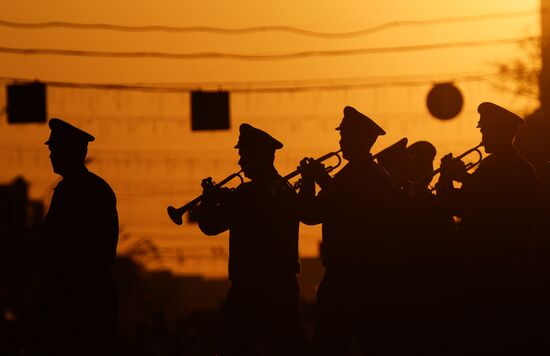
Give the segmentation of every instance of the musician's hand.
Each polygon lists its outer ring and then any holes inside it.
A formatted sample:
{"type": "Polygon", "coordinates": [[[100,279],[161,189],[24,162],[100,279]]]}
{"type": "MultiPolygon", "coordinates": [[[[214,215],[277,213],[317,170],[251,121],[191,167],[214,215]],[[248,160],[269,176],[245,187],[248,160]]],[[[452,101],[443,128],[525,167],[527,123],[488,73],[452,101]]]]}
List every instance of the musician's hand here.
{"type": "Polygon", "coordinates": [[[460,182],[463,182],[466,176],[468,175],[466,167],[463,161],[460,160],[453,157],[452,154],[448,154],[441,159],[441,175],[440,180],[452,180],[460,182]]]}
{"type": "Polygon", "coordinates": [[[308,157],[301,160],[300,165],[298,168],[301,171],[302,179],[312,181],[318,181],[322,179],[327,174],[325,166],[321,163],[317,161],[312,158],[308,157]]]}
{"type": "Polygon", "coordinates": [[[323,189],[327,188],[331,184],[332,178],[328,172],[326,167],[321,163],[311,158],[306,158],[301,161],[301,165],[299,168],[302,173],[302,179],[306,182],[311,182],[312,186],[315,182],[323,189]]]}
{"type": "Polygon", "coordinates": [[[203,195],[202,204],[206,205],[210,205],[219,203],[223,198],[225,191],[228,189],[226,188],[217,187],[210,176],[207,178],[202,180],[201,185],[203,189],[203,195]]]}
{"type": "Polygon", "coordinates": [[[203,190],[203,194],[208,194],[214,191],[216,188],[215,184],[211,177],[209,177],[204,179],[203,179],[201,183],[201,186],[203,190]]]}
{"type": "Polygon", "coordinates": [[[301,160],[299,165],[296,169],[300,171],[302,182],[310,182],[314,181],[313,173],[312,172],[310,168],[310,162],[314,159],[307,157],[301,160]]]}

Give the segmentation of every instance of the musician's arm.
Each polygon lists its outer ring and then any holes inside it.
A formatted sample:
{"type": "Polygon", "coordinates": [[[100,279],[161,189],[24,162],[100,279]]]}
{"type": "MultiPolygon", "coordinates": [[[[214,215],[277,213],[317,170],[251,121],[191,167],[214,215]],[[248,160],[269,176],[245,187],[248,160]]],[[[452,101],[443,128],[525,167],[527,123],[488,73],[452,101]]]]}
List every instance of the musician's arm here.
{"type": "Polygon", "coordinates": [[[441,173],[438,181],[436,185],[436,191],[438,200],[441,207],[448,213],[454,216],[462,217],[465,209],[466,202],[464,186],[470,184],[471,179],[471,175],[467,173],[463,161],[452,159],[452,156],[447,155],[442,159],[441,168],[441,173]],[[462,183],[462,188],[458,189],[453,186],[453,181],[457,181],[462,183]]]}
{"type": "Polygon", "coordinates": [[[298,209],[298,215],[302,223],[309,225],[315,225],[323,222],[323,202],[324,198],[322,193],[316,196],[315,184],[316,178],[316,171],[320,171],[320,167],[311,167],[313,160],[309,159],[305,159],[301,161],[302,181],[298,195],[298,201],[297,205],[298,209]]]}
{"type": "Polygon", "coordinates": [[[192,212],[196,214],[200,230],[205,234],[209,236],[217,235],[229,229],[230,225],[230,220],[229,215],[231,196],[231,191],[226,188],[222,188],[213,194],[212,192],[204,198],[200,205],[194,208],[192,212]]]}

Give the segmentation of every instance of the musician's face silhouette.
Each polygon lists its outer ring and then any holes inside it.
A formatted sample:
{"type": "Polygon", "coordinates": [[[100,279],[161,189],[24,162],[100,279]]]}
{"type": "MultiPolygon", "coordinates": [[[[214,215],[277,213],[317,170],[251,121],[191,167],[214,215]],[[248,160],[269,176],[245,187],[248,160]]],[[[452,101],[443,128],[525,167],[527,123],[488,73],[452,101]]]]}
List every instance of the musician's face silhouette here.
{"type": "Polygon", "coordinates": [[[274,152],[271,150],[267,150],[261,147],[252,146],[239,147],[239,152],[240,158],[238,163],[246,177],[253,180],[266,176],[267,173],[272,172],[274,157],[274,152]]]}
{"type": "Polygon", "coordinates": [[[55,146],[51,144],[47,147],[49,147],[50,153],[49,157],[51,162],[54,173],[60,174],[63,169],[63,161],[61,153],[60,155],[60,150],[52,146],[55,146]]]}
{"type": "Polygon", "coordinates": [[[482,141],[484,148],[487,153],[493,153],[497,151],[502,148],[506,148],[510,146],[513,140],[514,134],[516,132],[505,127],[500,127],[493,125],[488,125],[481,122],[479,124],[479,128],[482,135],[482,141]]]}
{"type": "Polygon", "coordinates": [[[340,130],[340,139],[339,143],[342,151],[342,155],[344,159],[351,161],[355,159],[360,159],[368,156],[373,145],[376,139],[374,136],[374,138],[358,134],[350,130],[340,130]]]}
{"type": "Polygon", "coordinates": [[[86,154],[86,148],[81,146],[63,144],[56,142],[52,142],[47,145],[50,151],[50,159],[54,173],[58,174],[63,176],[71,171],[84,165],[84,161],[86,154]]]}
{"type": "Polygon", "coordinates": [[[486,127],[485,127],[480,123],[478,123],[478,125],[480,132],[482,136],[482,141],[484,148],[487,153],[489,153],[493,152],[492,149],[494,145],[494,138],[492,138],[490,133],[488,133],[486,127]]]}

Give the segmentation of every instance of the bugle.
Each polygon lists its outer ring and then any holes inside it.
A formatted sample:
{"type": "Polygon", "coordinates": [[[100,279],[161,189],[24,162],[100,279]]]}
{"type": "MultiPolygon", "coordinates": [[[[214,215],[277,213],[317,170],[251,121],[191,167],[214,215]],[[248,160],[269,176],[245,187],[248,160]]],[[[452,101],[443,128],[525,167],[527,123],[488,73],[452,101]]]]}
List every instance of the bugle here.
{"type": "MultiPolygon", "coordinates": [[[[324,167],[328,174],[340,166],[342,162],[342,158],[340,157],[341,150],[339,150],[334,152],[330,152],[314,160],[316,162],[320,163],[324,161],[333,157],[336,157],[337,161],[336,164],[324,167]]],[[[288,181],[293,178],[301,174],[302,170],[299,168],[294,171],[286,175],[281,179],[288,181]]],[[[293,184],[294,188],[298,188],[301,184],[301,179],[293,184]]]]}
{"type": "MultiPolygon", "coordinates": [[[[456,157],[452,158],[460,160],[469,155],[476,152],[478,156],[476,161],[468,162],[465,166],[466,170],[468,171],[476,167],[480,164],[483,159],[483,155],[480,149],[483,145],[482,143],[468,150],[456,157]]],[[[413,187],[418,185],[427,180],[432,178],[437,174],[441,173],[442,169],[440,168],[436,169],[430,173],[409,182],[413,187]]]]}
{"type": "MultiPolygon", "coordinates": [[[[183,221],[182,216],[189,210],[201,202],[205,194],[201,194],[201,195],[184,205],[178,208],[171,206],[167,207],[167,212],[171,220],[177,225],[181,225],[183,221]]],[[[219,188],[223,186],[235,178],[239,178],[242,184],[244,180],[241,175],[242,171],[240,171],[230,175],[215,185],[215,188],[219,188]]]]}
{"type": "MultiPolygon", "coordinates": [[[[343,151],[339,150],[338,151],[330,152],[314,160],[315,161],[320,163],[324,161],[333,157],[337,158],[336,164],[325,167],[326,173],[330,173],[341,165],[342,161],[341,152],[343,151]]],[[[281,178],[287,181],[295,177],[301,173],[301,169],[299,168],[294,171],[281,178]]],[[[294,188],[299,188],[301,184],[301,179],[293,184],[294,188]]],[[[374,155],[373,156],[375,160],[380,152],[374,155]]]]}

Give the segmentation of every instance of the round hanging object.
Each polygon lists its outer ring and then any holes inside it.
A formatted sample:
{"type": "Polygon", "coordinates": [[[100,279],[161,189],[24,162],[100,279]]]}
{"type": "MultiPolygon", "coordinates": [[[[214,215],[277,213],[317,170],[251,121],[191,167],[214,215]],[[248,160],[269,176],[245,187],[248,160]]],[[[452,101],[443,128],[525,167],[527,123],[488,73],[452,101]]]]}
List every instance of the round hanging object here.
{"type": "Polygon", "coordinates": [[[427,107],[432,116],[441,120],[448,120],[454,118],[461,112],[463,104],[463,97],[459,89],[452,83],[448,82],[449,83],[441,83],[435,84],[428,94],[427,99],[427,107]]]}

